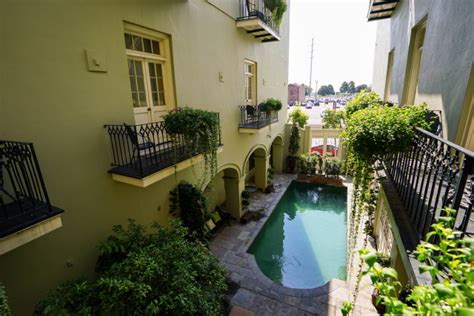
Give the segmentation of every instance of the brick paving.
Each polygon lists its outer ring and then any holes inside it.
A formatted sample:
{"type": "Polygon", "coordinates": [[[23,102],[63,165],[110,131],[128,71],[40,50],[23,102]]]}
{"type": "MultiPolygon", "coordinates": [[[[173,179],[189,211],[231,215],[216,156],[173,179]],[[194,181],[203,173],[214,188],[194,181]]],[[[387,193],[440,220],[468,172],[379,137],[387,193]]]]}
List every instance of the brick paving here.
{"type": "MultiPolygon", "coordinates": [[[[249,209],[254,210],[265,208],[265,216],[257,222],[251,222],[244,225],[235,222],[219,231],[210,244],[210,248],[213,254],[219,258],[220,262],[229,272],[230,279],[240,286],[236,293],[231,298],[231,315],[341,315],[340,308],[343,302],[351,299],[351,290],[355,287],[350,281],[356,279],[355,274],[357,269],[352,269],[348,274],[348,282],[336,279],[331,280],[323,286],[312,289],[294,289],[285,287],[272,281],[260,271],[252,254],[247,253],[248,248],[258,233],[295,176],[287,174],[275,174],[273,181],[276,191],[270,195],[259,192],[253,193],[250,199],[249,209]]],[[[362,279],[360,290],[352,315],[378,315],[370,301],[370,295],[372,288],[367,280],[362,279]]],[[[350,196],[351,188],[350,182],[345,181],[348,185],[348,191],[350,196]]]]}

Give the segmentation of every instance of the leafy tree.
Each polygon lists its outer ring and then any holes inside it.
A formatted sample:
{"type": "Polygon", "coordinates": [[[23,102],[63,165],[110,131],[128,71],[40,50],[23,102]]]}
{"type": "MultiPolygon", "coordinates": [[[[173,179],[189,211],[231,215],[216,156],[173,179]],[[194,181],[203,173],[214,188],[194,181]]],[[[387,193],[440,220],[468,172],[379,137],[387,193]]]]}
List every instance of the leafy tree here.
{"type": "Polygon", "coordinates": [[[362,91],[362,90],[366,90],[366,91],[368,90],[368,86],[366,84],[362,84],[355,87],[355,92],[358,93],[362,91]]]}
{"type": "Polygon", "coordinates": [[[340,93],[348,93],[349,87],[348,83],[345,81],[344,81],[341,86],[339,90],[340,93]]]}
{"type": "Polygon", "coordinates": [[[304,128],[309,118],[308,114],[303,111],[300,107],[297,107],[290,113],[289,118],[293,124],[294,123],[297,124],[300,128],[304,128]]]}
{"type": "Polygon", "coordinates": [[[381,100],[377,93],[373,92],[367,92],[363,91],[359,93],[354,97],[354,98],[347,103],[346,109],[347,117],[349,117],[355,112],[373,105],[381,104],[381,100]]]}
{"type": "Polygon", "coordinates": [[[289,154],[292,156],[296,156],[297,153],[300,147],[299,143],[300,139],[300,136],[298,127],[296,123],[293,123],[292,125],[289,143],[289,154]]]}
{"type": "Polygon", "coordinates": [[[318,91],[318,94],[323,96],[330,95],[334,95],[335,93],[334,89],[332,85],[322,85],[318,91]]]}
{"type": "Polygon", "coordinates": [[[354,81],[350,81],[348,84],[348,93],[356,93],[355,85],[354,81]]]}
{"type": "Polygon", "coordinates": [[[345,111],[341,110],[325,110],[323,114],[322,120],[323,124],[323,128],[341,128],[341,123],[345,116],[345,111]]]}

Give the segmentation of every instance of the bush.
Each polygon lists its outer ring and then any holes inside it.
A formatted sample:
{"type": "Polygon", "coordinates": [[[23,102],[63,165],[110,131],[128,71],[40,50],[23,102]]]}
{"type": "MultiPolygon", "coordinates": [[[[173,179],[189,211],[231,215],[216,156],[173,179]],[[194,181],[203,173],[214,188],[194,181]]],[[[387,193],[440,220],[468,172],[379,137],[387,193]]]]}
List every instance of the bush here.
{"type": "Polygon", "coordinates": [[[208,205],[206,196],[199,189],[188,183],[183,181],[174,190],[170,192],[170,212],[175,216],[179,216],[184,226],[188,228],[192,237],[196,238],[202,241],[204,241],[206,237],[205,223],[210,219],[210,215],[208,213],[208,205]]]}
{"type": "Polygon", "coordinates": [[[308,114],[305,113],[300,107],[296,107],[296,108],[292,110],[289,116],[291,121],[293,124],[297,124],[300,128],[304,128],[309,118],[308,114]]]}
{"type": "Polygon", "coordinates": [[[5,289],[2,283],[0,283],[0,315],[7,316],[11,315],[11,312],[8,303],[8,298],[7,298],[5,289]]]}
{"type": "Polygon", "coordinates": [[[334,176],[338,177],[341,173],[342,169],[342,162],[338,160],[326,158],[325,160],[324,158],[324,171],[326,175],[330,176],[334,176]]]}
{"type": "Polygon", "coordinates": [[[322,169],[322,160],[321,156],[317,153],[311,153],[307,154],[304,154],[299,157],[298,165],[299,169],[299,172],[303,174],[315,174],[316,172],[320,172],[322,169]]]}
{"type": "Polygon", "coordinates": [[[381,100],[377,93],[373,92],[367,92],[364,90],[359,93],[351,100],[347,103],[346,109],[347,117],[349,117],[354,113],[360,110],[364,109],[373,105],[380,105],[382,101],[381,100]]]}
{"type": "Polygon", "coordinates": [[[443,213],[449,216],[440,216],[437,223],[432,225],[432,230],[427,234],[426,239],[416,249],[417,258],[422,264],[419,269],[421,273],[428,272],[432,277],[432,285],[419,285],[411,288],[405,302],[401,300],[403,288],[398,280],[397,272],[393,268],[383,267],[377,263],[378,258],[376,253],[363,249],[359,251],[367,267],[365,274],[369,274],[372,282],[378,293],[376,303],[384,305],[386,314],[409,315],[474,315],[474,297],[473,293],[474,285],[474,267],[472,263],[474,258],[473,238],[460,239],[461,232],[457,232],[452,229],[455,220],[451,215],[457,212],[446,208],[443,213]],[[434,236],[437,243],[431,243],[434,236]]]}
{"type": "Polygon", "coordinates": [[[225,281],[225,271],[219,266],[217,261],[201,243],[192,242],[187,239],[188,230],[174,221],[170,230],[155,224],[150,234],[145,233],[145,227],[130,221],[127,231],[121,226],[115,226],[112,234],[106,241],[99,243],[98,278],[94,281],[81,280],[64,283],[50,293],[47,298],[38,304],[34,314],[41,315],[185,315],[221,315],[223,311],[223,299],[227,287],[225,281]]]}
{"type": "Polygon", "coordinates": [[[325,110],[323,114],[322,120],[323,124],[323,128],[342,128],[341,124],[342,122],[345,117],[345,111],[343,110],[325,110]]]}
{"type": "Polygon", "coordinates": [[[346,128],[343,133],[344,141],[350,153],[359,159],[373,163],[377,159],[387,154],[394,153],[406,150],[412,143],[414,133],[413,126],[418,126],[424,128],[429,127],[429,123],[425,121],[427,111],[425,106],[390,107],[377,105],[357,111],[348,119],[346,128]]]}

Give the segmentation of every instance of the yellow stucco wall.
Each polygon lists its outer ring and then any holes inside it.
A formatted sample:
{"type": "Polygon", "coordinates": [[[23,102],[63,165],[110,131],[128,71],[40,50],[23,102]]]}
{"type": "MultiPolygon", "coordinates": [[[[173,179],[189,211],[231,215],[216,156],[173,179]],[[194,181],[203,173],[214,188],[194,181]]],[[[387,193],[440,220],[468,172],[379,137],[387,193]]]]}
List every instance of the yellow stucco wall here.
{"type": "Polygon", "coordinates": [[[17,1],[9,0],[0,2],[1,44],[0,75],[0,139],[7,139],[34,142],[37,153],[52,203],[65,210],[62,228],[16,249],[0,257],[0,281],[4,283],[15,315],[31,314],[32,308],[49,290],[61,281],[82,276],[91,277],[97,255],[96,244],[110,234],[112,225],[126,223],[128,218],[135,218],[139,223],[148,224],[154,221],[167,223],[169,191],[181,180],[193,181],[193,173],[190,169],[180,172],[146,188],[140,188],[113,181],[107,172],[111,159],[109,144],[103,125],[133,121],[133,116],[123,35],[123,21],[126,21],[171,35],[177,104],[220,112],[224,151],[218,155],[218,165],[235,164],[243,171],[244,159],[257,143],[269,148],[276,135],[283,133],[287,107],[280,112],[280,123],[273,125],[268,134],[238,134],[239,113],[236,106],[244,104],[244,87],[243,64],[245,58],[256,61],[258,66],[257,90],[259,102],[269,97],[287,100],[288,54],[288,12],[283,20],[280,42],[262,43],[235,26],[235,20],[224,12],[232,12],[227,4],[224,11],[204,0],[76,1],[17,1]],[[86,48],[104,52],[108,71],[104,73],[94,73],[87,70],[84,52],[86,48]],[[219,82],[218,73],[224,74],[224,82],[219,82]],[[72,268],[66,265],[67,261],[72,262],[72,268]]]}

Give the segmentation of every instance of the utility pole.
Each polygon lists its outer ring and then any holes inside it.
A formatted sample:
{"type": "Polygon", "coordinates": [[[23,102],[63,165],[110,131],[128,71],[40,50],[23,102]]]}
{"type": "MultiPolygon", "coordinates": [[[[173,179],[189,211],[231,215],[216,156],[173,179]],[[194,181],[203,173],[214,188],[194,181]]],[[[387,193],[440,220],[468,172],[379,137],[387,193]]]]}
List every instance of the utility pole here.
{"type": "MultiPolygon", "coordinates": [[[[311,49],[310,66],[310,71],[309,84],[309,88],[311,88],[312,80],[312,70],[313,60],[314,44],[314,38],[312,38],[311,49]]],[[[310,95],[311,97],[311,92],[310,95]]]]}

